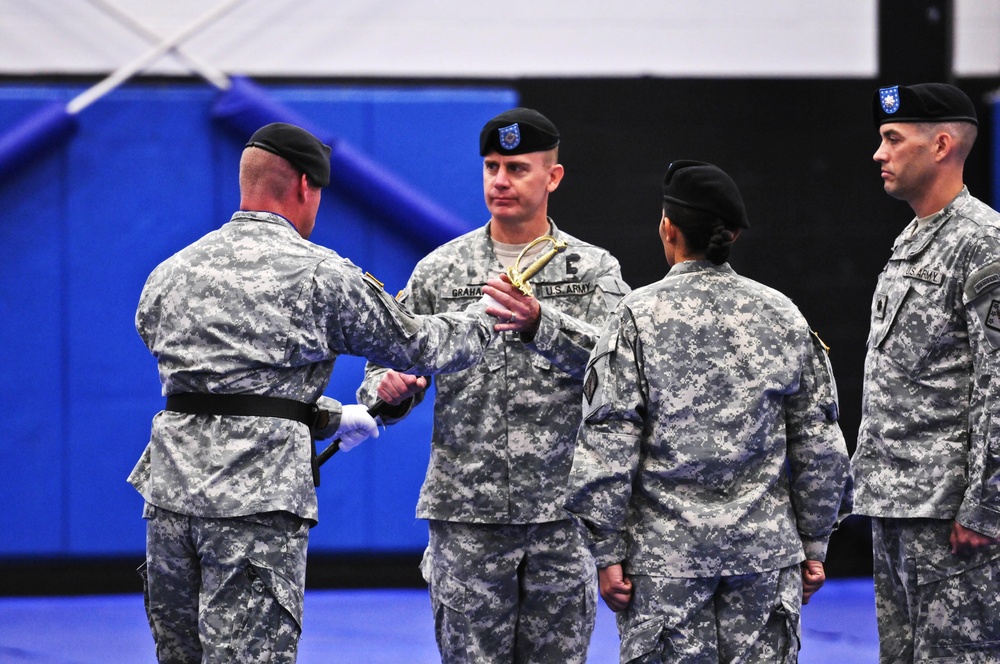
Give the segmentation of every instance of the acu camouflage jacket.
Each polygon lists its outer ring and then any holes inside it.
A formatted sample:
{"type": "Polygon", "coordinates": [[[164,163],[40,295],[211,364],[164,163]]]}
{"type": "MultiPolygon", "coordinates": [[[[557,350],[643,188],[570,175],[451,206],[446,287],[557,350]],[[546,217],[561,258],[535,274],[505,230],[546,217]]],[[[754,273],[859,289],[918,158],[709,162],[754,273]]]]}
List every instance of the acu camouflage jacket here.
{"type": "Polygon", "coordinates": [[[857,479],[857,512],[878,517],[958,519],[964,526],[993,537],[1000,537],[1000,278],[1000,215],[964,190],[922,229],[913,221],[895,241],[892,256],[880,276],[873,299],[858,447],[852,461],[857,479]]]}
{"type": "MultiPolygon", "coordinates": [[[[540,523],[568,518],[560,506],[580,417],[579,403],[585,363],[598,337],[599,326],[629,288],[621,279],[619,263],[605,250],[564,233],[552,225],[551,234],[569,245],[530,280],[542,312],[538,331],[531,341],[523,341],[519,335],[509,334],[488,349],[480,365],[436,379],[431,458],[417,506],[418,518],[501,524],[540,523]]],[[[459,312],[482,297],[481,286],[503,271],[494,252],[488,225],[441,246],[418,263],[400,300],[416,313],[459,312]]],[[[384,369],[370,365],[366,368],[366,379],[358,394],[359,400],[371,404],[384,369]]]]}
{"type": "Polygon", "coordinates": [[[579,519],[600,568],[623,562],[627,573],[683,577],[734,575],[779,569],[808,559],[824,560],[831,531],[850,508],[849,458],[838,421],[836,389],[824,350],[793,303],[781,293],[738,275],[726,264],[716,266],[706,260],[677,263],[660,282],[632,291],[612,314],[588,365],[583,402],[584,415],[570,476],[567,509],[579,519]]]}
{"type": "MultiPolygon", "coordinates": [[[[143,290],[135,317],[138,333],[157,360],[163,395],[183,393],[257,394],[314,403],[323,393],[339,354],[362,356],[399,369],[422,374],[462,369],[476,363],[496,336],[493,318],[481,311],[420,318],[405,311],[373,280],[335,252],[302,239],[287,220],[272,213],[240,211],[227,223],[163,262],[151,273],[143,290]]],[[[282,509],[314,522],[319,518],[311,471],[311,436],[308,426],[292,420],[266,417],[193,415],[164,410],[154,417],[150,439],[129,480],[150,504],[184,514],[224,518],[282,509]]]]}

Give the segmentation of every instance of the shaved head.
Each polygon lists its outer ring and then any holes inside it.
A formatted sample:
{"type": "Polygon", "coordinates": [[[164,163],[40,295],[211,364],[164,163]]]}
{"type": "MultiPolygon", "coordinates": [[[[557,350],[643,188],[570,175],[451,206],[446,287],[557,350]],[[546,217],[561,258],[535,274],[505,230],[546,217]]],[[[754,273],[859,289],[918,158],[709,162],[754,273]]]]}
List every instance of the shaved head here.
{"type": "Polygon", "coordinates": [[[250,147],[244,150],[241,158],[239,180],[241,195],[245,198],[253,200],[260,198],[282,200],[289,192],[299,179],[299,172],[285,159],[262,149],[250,147]]]}

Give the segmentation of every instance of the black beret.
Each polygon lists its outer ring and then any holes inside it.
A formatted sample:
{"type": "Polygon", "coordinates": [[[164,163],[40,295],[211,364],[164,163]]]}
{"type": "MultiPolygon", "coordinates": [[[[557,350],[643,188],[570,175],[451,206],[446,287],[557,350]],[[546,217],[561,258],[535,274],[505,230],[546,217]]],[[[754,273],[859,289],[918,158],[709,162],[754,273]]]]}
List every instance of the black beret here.
{"type": "Polygon", "coordinates": [[[312,182],[322,187],[328,186],[330,179],[330,163],[331,147],[327,146],[309,132],[297,126],[285,123],[278,122],[263,126],[255,132],[245,146],[263,149],[285,159],[301,172],[307,175],[312,182]]]}
{"type": "Polygon", "coordinates": [[[750,228],[744,202],[737,186],[730,176],[716,166],[704,162],[689,160],[679,160],[671,163],[663,180],[663,197],[665,201],[713,215],[721,220],[727,227],[750,228]]]}
{"type": "Polygon", "coordinates": [[[558,146],[560,138],[558,131],[552,122],[540,113],[532,109],[518,107],[500,114],[489,121],[483,128],[480,134],[480,155],[484,156],[492,150],[504,155],[512,155],[549,150],[558,146]]]}
{"type": "Polygon", "coordinates": [[[901,85],[881,88],[875,93],[872,102],[873,119],[877,126],[892,122],[943,122],[958,121],[969,122],[978,126],[978,122],[975,108],[969,97],[957,87],[942,83],[923,83],[910,86],[901,85]]]}

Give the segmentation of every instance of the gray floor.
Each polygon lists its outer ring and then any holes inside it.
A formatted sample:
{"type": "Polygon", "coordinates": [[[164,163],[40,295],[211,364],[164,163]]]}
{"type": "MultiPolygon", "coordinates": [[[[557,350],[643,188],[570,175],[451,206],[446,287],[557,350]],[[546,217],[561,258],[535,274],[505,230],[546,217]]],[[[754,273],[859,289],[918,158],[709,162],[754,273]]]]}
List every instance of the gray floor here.
{"type": "MultiPolygon", "coordinates": [[[[154,664],[151,642],[140,595],[51,598],[0,598],[0,664],[154,664]]],[[[429,604],[424,590],[313,590],[306,593],[304,634],[300,646],[299,664],[365,663],[370,664],[438,664],[439,660],[434,642],[429,604]]],[[[871,579],[830,580],[803,611],[801,664],[828,664],[832,662],[863,664],[877,662],[877,632],[871,579]]],[[[617,661],[618,640],[613,615],[602,602],[587,664],[611,664],[617,661]]]]}

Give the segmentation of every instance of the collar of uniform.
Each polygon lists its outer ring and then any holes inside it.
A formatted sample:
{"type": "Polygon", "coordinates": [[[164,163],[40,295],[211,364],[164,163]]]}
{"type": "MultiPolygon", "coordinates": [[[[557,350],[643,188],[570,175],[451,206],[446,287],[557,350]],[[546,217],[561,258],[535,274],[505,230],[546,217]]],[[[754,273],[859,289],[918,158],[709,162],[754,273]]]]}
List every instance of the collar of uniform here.
{"type": "MultiPolygon", "coordinates": [[[[555,223],[550,217],[546,217],[550,227],[547,234],[559,239],[561,238],[560,232],[555,223]]],[[[490,230],[492,222],[487,222],[483,228],[483,233],[484,239],[492,248],[492,240],[490,230]]]]}
{"type": "MultiPolygon", "coordinates": [[[[473,283],[483,272],[479,266],[485,267],[485,273],[491,278],[498,275],[502,272],[502,268],[494,250],[490,230],[491,221],[484,226],[481,236],[481,241],[477,249],[482,255],[474,257],[467,266],[467,275],[469,283],[473,283]]],[[[550,227],[548,234],[558,239],[564,239],[551,217],[547,217],[550,227]]],[[[549,263],[543,270],[550,270],[550,280],[552,276],[550,267],[553,263],[549,263]]]]}
{"type": "Polygon", "coordinates": [[[912,220],[897,238],[893,246],[893,257],[899,259],[908,259],[920,254],[929,246],[938,233],[955,214],[959,210],[967,204],[971,196],[967,187],[965,185],[957,196],[940,211],[936,215],[926,226],[914,232],[913,228],[916,224],[916,219],[912,220]]]}
{"type": "Polygon", "coordinates": [[[267,211],[245,210],[240,210],[233,214],[230,221],[253,221],[269,223],[284,226],[295,232],[297,232],[293,224],[286,218],[276,213],[267,211]]]}
{"type": "Polygon", "coordinates": [[[668,276],[674,276],[699,272],[712,271],[729,274],[735,274],[735,272],[728,262],[717,265],[708,260],[690,260],[677,263],[668,270],[668,276]]]}

